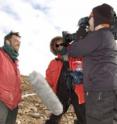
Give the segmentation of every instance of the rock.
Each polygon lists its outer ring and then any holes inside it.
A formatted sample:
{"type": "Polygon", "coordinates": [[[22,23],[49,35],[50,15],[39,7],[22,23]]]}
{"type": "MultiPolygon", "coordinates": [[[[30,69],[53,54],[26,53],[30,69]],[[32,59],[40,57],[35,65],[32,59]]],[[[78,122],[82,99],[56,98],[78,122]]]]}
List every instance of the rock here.
{"type": "Polygon", "coordinates": [[[34,118],[40,118],[41,114],[40,116],[40,113],[29,113],[30,116],[34,118]]]}

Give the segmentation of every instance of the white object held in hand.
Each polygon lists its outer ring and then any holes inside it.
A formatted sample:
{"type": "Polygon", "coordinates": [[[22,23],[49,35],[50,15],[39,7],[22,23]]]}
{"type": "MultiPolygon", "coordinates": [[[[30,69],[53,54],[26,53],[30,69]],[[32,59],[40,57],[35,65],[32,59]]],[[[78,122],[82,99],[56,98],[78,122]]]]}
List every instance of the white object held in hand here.
{"type": "Polygon", "coordinates": [[[56,115],[60,115],[63,111],[63,107],[61,103],[56,95],[49,85],[48,83],[43,76],[39,73],[35,71],[33,71],[29,76],[29,80],[35,90],[37,94],[41,99],[42,101],[52,113],[56,115]]]}

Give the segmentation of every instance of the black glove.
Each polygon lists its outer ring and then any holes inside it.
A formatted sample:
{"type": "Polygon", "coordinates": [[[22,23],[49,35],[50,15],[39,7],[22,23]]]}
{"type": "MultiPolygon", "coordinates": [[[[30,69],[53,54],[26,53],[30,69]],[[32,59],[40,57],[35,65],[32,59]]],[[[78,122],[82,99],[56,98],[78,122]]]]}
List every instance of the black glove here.
{"type": "Polygon", "coordinates": [[[63,42],[65,46],[68,46],[71,41],[72,41],[72,36],[71,38],[72,35],[66,31],[63,31],[62,34],[63,38],[63,42]]]}
{"type": "Polygon", "coordinates": [[[84,38],[87,34],[86,27],[80,27],[76,33],[76,41],[77,41],[84,38]]]}

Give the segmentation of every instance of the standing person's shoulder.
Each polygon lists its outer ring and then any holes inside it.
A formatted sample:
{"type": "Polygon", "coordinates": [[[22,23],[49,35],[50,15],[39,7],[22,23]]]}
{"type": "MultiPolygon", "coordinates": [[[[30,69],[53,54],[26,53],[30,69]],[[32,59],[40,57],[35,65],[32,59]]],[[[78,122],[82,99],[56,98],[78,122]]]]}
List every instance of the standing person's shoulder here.
{"type": "Polygon", "coordinates": [[[2,59],[4,55],[4,53],[2,52],[4,52],[2,47],[0,47],[0,65],[1,65],[3,60],[2,59]]]}
{"type": "Polygon", "coordinates": [[[1,53],[2,55],[4,51],[2,47],[0,47],[0,55],[1,57],[1,53]]]}
{"type": "Polygon", "coordinates": [[[0,53],[3,49],[2,46],[1,48],[0,46],[0,53]]]}
{"type": "Polygon", "coordinates": [[[100,29],[96,31],[94,31],[94,34],[97,35],[105,33],[111,33],[112,35],[112,33],[109,28],[103,28],[101,29],[100,29]]]}
{"type": "Polygon", "coordinates": [[[1,53],[2,51],[0,46],[0,48],[0,59],[1,57],[1,53]]]}
{"type": "MultiPolygon", "coordinates": [[[[96,30],[98,31],[93,31],[88,33],[88,34],[85,38],[85,39],[91,41],[89,40],[94,40],[95,38],[95,41],[100,39],[101,32],[99,31],[101,30],[96,30]]],[[[87,41],[86,40],[86,42],[87,42],[87,41]]]]}
{"type": "Polygon", "coordinates": [[[111,31],[109,30],[111,29],[103,28],[105,29],[100,29],[99,34],[100,35],[102,36],[100,37],[108,40],[114,40],[114,37],[111,31]]]}

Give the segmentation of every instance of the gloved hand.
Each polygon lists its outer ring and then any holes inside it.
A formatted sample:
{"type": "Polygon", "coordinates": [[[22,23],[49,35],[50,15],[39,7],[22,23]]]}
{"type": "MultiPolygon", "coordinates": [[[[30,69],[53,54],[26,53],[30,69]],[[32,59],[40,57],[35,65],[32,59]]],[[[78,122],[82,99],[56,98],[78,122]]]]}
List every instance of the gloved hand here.
{"type": "Polygon", "coordinates": [[[70,75],[72,78],[72,83],[77,84],[84,82],[83,81],[83,72],[79,71],[73,71],[69,73],[71,74],[70,75]]]}
{"type": "Polygon", "coordinates": [[[77,41],[84,38],[87,34],[86,28],[84,27],[80,27],[76,33],[76,40],[77,38],[76,42],[77,41]]]}
{"type": "Polygon", "coordinates": [[[67,47],[72,40],[73,42],[76,37],[76,33],[72,34],[68,33],[67,31],[63,31],[62,34],[64,46],[66,46],[67,47]]]}

